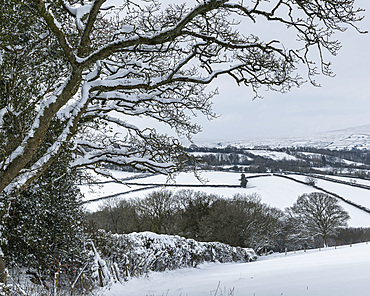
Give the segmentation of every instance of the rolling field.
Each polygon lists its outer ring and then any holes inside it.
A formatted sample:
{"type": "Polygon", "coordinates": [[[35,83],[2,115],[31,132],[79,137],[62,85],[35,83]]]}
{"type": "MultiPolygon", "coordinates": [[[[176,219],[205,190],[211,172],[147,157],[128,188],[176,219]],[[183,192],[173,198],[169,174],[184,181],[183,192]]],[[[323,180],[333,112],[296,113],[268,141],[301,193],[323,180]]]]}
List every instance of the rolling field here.
{"type": "MultiPolygon", "coordinates": [[[[257,175],[255,174],[246,174],[248,179],[249,176],[247,188],[239,188],[240,173],[205,171],[201,173],[201,178],[205,181],[201,182],[191,173],[182,173],[177,176],[175,180],[167,183],[166,188],[169,190],[177,190],[190,189],[196,191],[201,191],[227,197],[231,197],[235,194],[239,193],[248,195],[251,194],[258,194],[261,198],[262,202],[278,208],[283,209],[292,205],[301,194],[313,192],[319,190],[310,186],[287,179],[276,175],[266,174],[257,175]],[[215,186],[226,186],[224,187],[213,187],[215,186]]],[[[121,180],[127,184],[119,184],[100,178],[101,184],[90,186],[84,185],[80,187],[85,196],[85,206],[88,211],[95,211],[107,201],[144,197],[145,195],[154,190],[159,190],[163,188],[167,181],[165,176],[157,175],[145,176],[137,174],[117,171],[112,171],[113,176],[121,180]]],[[[348,184],[344,184],[318,179],[317,184],[319,187],[339,195],[345,199],[363,207],[370,208],[370,190],[352,186],[348,184]]],[[[370,214],[343,201],[339,201],[343,208],[348,211],[351,217],[348,224],[353,227],[370,227],[370,214]]],[[[303,182],[306,176],[294,175],[290,177],[303,182]]],[[[350,178],[341,178],[341,180],[350,182],[350,178]]]]}
{"type": "MultiPolygon", "coordinates": [[[[107,290],[102,291],[105,296],[186,296],[288,296],[363,296],[368,295],[368,271],[370,267],[370,243],[361,243],[352,245],[313,250],[282,253],[259,257],[255,263],[204,263],[197,268],[187,268],[163,272],[151,272],[145,277],[135,278],[123,283],[115,283],[107,290]]],[[[368,181],[345,178],[334,178],[345,183],[316,179],[317,188],[304,184],[306,176],[298,175],[246,174],[248,181],[247,188],[239,188],[240,173],[205,171],[201,173],[202,183],[191,173],[181,173],[165,187],[167,177],[156,175],[146,176],[130,173],[112,171],[112,175],[128,184],[116,184],[100,178],[101,183],[93,186],[80,186],[86,197],[85,204],[87,210],[95,211],[105,203],[122,199],[141,198],[152,191],[161,189],[176,190],[188,189],[230,197],[237,193],[246,194],[258,194],[261,198],[262,202],[281,209],[291,206],[301,194],[319,191],[319,187],[359,206],[370,208],[370,190],[358,187],[354,183],[369,185],[368,181]]],[[[340,199],[341,206],[348,211],[351,217],[348,224],[353,227],[370,227],[370,213],[340,199]]]]}

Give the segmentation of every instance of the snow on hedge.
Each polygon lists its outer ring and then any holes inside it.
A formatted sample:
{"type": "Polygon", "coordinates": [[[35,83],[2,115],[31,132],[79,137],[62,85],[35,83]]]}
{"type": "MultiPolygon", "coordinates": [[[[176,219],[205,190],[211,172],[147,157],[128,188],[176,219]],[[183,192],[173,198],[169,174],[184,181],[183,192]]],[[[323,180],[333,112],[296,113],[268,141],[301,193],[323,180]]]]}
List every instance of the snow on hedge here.
{"type": "Polygon", "coordinates": [[[182,295],[197,296],[224,296],[228,295],[239,296],[362,296],[369,295],[370,244],[363,243],[349,246],[344,246],[313,250],[283,253],[276,253],[272,255],[259,257],[257,261],[249,264],[232,263],[228,264],[204,264],[195,269],[184,269],[162,273],[151,273],[148,278],[141,278],[133,279],[124,285],[114,284],[104,296],[143,296],[147,295],[156,296],[178,296],[182,295]]]}
{"type": "Polygon", "coordinates": [[[115,266],[119,268],[120,277],[126,280],[130,278],[147,274],[152,271],[161,271],[172,270],[187,267],[195,267],[204,262],[218,262],[222,263],[231,262],[248,262],[256,260],[257,257],[253,249],[236,247],[216,242],[198,242],[192,239],[187,239],[179,236],[167,235],[161,235],[150,232],[135,233],[127,234],[113,234],[100,230],[98,235],[94,240],[99,251],[109,266],[115,266]]]}

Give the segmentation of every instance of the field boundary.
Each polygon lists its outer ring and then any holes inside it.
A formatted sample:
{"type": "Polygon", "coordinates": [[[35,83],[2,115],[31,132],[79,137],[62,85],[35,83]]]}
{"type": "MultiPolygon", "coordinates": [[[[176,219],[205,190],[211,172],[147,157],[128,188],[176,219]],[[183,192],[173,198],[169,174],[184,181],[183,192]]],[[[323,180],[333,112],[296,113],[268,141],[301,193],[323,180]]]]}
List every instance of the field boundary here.
{"type": "MultiPolygon", "coordinates": [[[[323,188],[316,185],[311,185],[303,181],[295,179],[295,178],[285,175],[279,174],[275,174],[275,173],[272,175],[279,177],[285,178],[291,180],[305,185],[310,186],[323,192],[333,196],[341,200],[346,203],[355,207],[370,214],[370,209],[368,208],[353,202],[335,193],[329,191],[323,188]]],[[[309,176],[313,176],[311,175],[306,175],[309,176]]]]}
{"type": "Polygon", "coordinates": [[[108,199],[132,193],[146,190],[151,189],[165,187],[171,187],[200,188],[208,187],[213,188],[243,188],[239,185],[217,184],[167,184],[145,183],[124,183],[130,186],[145,186],[142,188],[135,189],[128,191],[114,194],[97,198],[89,200],[82,201],[81,204],[86,204],[94,202],[108,199]]]}
{"type": "MultiPolygon", "coordinates": [[[[135,189],[110,195],[82,201],[81,204],[87,204],[95,202],[109,199],[125,195],[132,193],[158,188],[176,187],[189,188],[243,188],[239,185],[221,184],[170,184],[146,183],[126,182],[122,182],[122,184],[126,184],[128,186],[142,186],[142,188],[135,189]]],[[[287,175],[274,173],[264,174],[248,176],[246,180],[250,179],[262,177],[274,176],[288,179],[295,182],[311,187],[335,197],[340,200],[369,214],[370,214],[370,209],[366,207],[351,201],[333,192],[331,192],[323,188],[316,185],[311,185],[304,181],[299,180],[287,175]]],[[[308,176],[346,185],[360,188],[370,190],[370,186],[359,184],[325,177],[301,173],[303,174],[294,174],[297,175],[308,176]]],[[[110,182],[115,183],[115,181],[109,181],[104,183],[110,182]]]]}

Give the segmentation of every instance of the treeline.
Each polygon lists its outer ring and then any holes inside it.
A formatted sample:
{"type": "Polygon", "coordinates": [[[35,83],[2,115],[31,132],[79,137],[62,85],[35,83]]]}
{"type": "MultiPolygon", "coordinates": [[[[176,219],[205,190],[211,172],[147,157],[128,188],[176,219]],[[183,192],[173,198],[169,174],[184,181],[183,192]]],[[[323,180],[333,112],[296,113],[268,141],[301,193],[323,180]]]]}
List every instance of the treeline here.
{"type": "Polygon", "coordinates": [[[284,215],[281,211],[263,204],[257,196],[236,195],[231,199],[224,198],[219,196],[190,190],[183,190],[176,192],[165,190],[151,192],[144,199],[113,201],[107,202],[101,210],[87,215],[87,220],[91,230],[96,232],[99,228],[116,233],[124,233],[149,231],[161,234],[174,234],[202,241],[217,241],[234,246],[254,248],[257,252],[267,246],[273,247],[279,236],[281,229],[280,219],[284,215]]]}
{"type": "MultiPolygon", "coordinates": [[[[230,198],[188,190],[174,192],[166,190],[152,192],[142,199],[134,200],[108,201],[100,211],[87,214],[86,219],[90,231],[94,233],[99,229],[114,233],[125,233],[150,231],[161,234],[172,234],[207,242],[216,241],[235,246],[252,248],[260,254],[266,251],[279,251],[320,247],[325,243],[321,236],[307,230],[304,223],[298,221],[300,217],[294,217],[285,212],[262,203],[258,195],[254,194],[249,196],[237,194],[230,198]]],[[[337,245],[370,240],[370,231],[366,229],[338,228],[328,231],[325,244],[337,245]]],[[[323,229],[315,229],[316,233],[320,233],[323,229]]]]}
{"type": "MultiPolygon", "coordinates": [[[[322,173],[314,168],[332,167],[333,168],[325,173],[337,175],[338,174],[343,175],[345,170],[353,176],[364,178],[370,178],[366,169],[370,164],[370,151],[357,149],[347,150],[333,150],[308,147],[273,148],[263,147],[263,149],[269,151],[284,152],[297,158],[296,160],[290,159],[285,159],[275,160],[253,154],[249,149],[230,146],[225,148],[205,147],[198,147],[194,145],[186,149],[187,152],[200,153],[199,159],[203,169],[220,170],[228,170],[253,173],[278,172],[287,171],[309,173],[322,173]],[[358,164],[351,164],[346,161],[357,163],[358,164]],[[229,165],[229,169],[224,167],[229,165]]],[[[111,164],[104,165],[108,169],[136,172],[138,171],[130,167],[123,167],[111,164]]]]}
{"type": "Polygon", "coordinates": [[[278,150],[289,153],[294,154],[297,152],[306,152],[320,154],[324,156],[322,160],[324,163],[328,160],[335,163],[335,158],[361,163],[368,165],[370,165],[370,151],[363,149],[357,149],[353,148],[350,150],[342,150],[344,149],[336,150],[324,149],[320,148],[308,147],[291,147],[287,148],[282,148],[278,150]]]}
{"type": "Polygon", "coordinates": [[[253,173],[278,172],[287,171],[307,173],[323,173],[316,168],[326,168],[330,167],[333,168],[325,173],[337,175],[338,174],[343,175],[344,173],[359,177],[365,178],[369,177],[366,166],[370,165],[370,152],[366,150],[359,150],[355,149],[349,150],[336,150],[320,149],[308,147],[296,147],[273,149],[266,147],[262,149],[269,151],[283,152],[295,157],[297,159],[282,159],[276,160],[256,155],[251,152],[250,149],[245,149],[229,146],[225,148],[219,148],[197,147],[194,145],[186,150],[193,153],[200,153],[199,157],[202,161],[203,168],[215,170],[228,170],[253,173]],[[353,161],[354,164],[348,163],[353,161]]]}
{"type": "MultiPolygon", "coordinates": [[[[370,165],[370,151],[365,149],[360,149],[342,150],[344,149],[337,150],[309,147],[293,147],[271,148],[267,146],[261,147],[263,148],[256,147],[255,150],[261,149],[265,150],[281,152],[285,152],[291,155],[299,155],[299,152],[304,152],[322,155],[325,157],[320,157],[317,159],[318,163],[325,165],[327,161],[333,163],[337,162],[335,158],[366,164],[366,165],[370,165]]],[[[243,155],[253,157],[255,156],[247,151],[252,149],[234,147],[230,145],[224,148],[206,147],[199,147],[195,145],[191,145],[187,150],[189,152],[199,152],[207,154],[215,154],[220,153],[224,154],[243,155]]],[[[230,162],[237,160],[238,158],[231,157],[230,162]]],[[[227,163],[230,164],[238,164],[236,163],[227,163]]]]}

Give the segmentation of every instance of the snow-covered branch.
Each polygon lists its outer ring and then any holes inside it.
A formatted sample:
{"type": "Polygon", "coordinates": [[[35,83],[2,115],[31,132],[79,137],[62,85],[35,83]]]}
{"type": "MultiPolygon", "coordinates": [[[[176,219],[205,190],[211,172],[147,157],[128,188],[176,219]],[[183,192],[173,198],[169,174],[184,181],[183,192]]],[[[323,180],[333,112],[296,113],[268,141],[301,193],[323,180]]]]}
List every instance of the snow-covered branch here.
{"type": "Polygon", "coordinates": [[[249,87],[258,95],[259,88],[265,86],[270,90],[284,91],[301,84],[303,80],[297,71],[299,63],[306,63],[309,77],[318,72],[309,52],[314,49],[318,54],[317,63],[325,74],[331,73],[323,54],[325,50],[334,55],[339,48],[339,42],[333,38],[334,31],[343,31],[344,26],[354,26],[361,18],[361,9],[354,9],[354,0],[328,1],[243,1],[215,0],[199,1],[197,5],[189,7],[185,4],[172,4],[162,9],[160,1],[128,1],[119,6],[104,7],[105,0],[85,1],[68,0],[58,1],[44,0],[30,1],[26,0],[11,7],[4,3],[0,4],[2,14],[7,21],[0,33],[1,60],[0,65],[0,192],[26,186],[46,169],[65,147],[74,145],[76,153],[75,166],[100,166],[105,163],[130,166],[153,172],[170,173],[183,166],[189,159],[176,139],[161,135],[151,129],[140,129],[128,120],[133,116],[152,119],[166,124],[182,135],[190,137],[201,129],[192,122],[192,116],[199,113],[212,118],[211,101],[216,92],[206,92],[206,87],[220,76],[231,76],[237,84],[249,87]],[[264,38],[250,31],[251,25],[258,24],[262,18],[266,26],[280,24],[297,34],[291,47],[281,40],[264,38]],[[120,131],[115,133],[108,131],[113,124],[120,131]]]}
{"type": "Polygon", "coordinates": [[[73,66],[76,62],[76,57],[73,52],[73,50],[66,37],[62,29],[60,24],[55,17],[48,9],[44,1],[42,0],[38,0],[37,3],[37,8],[39,13],[44,20],[47,24],[48,25],[48,29],[52,32],[57,39],[63,51],[65,56],[68,58],[69,61],[73,66]]]}

